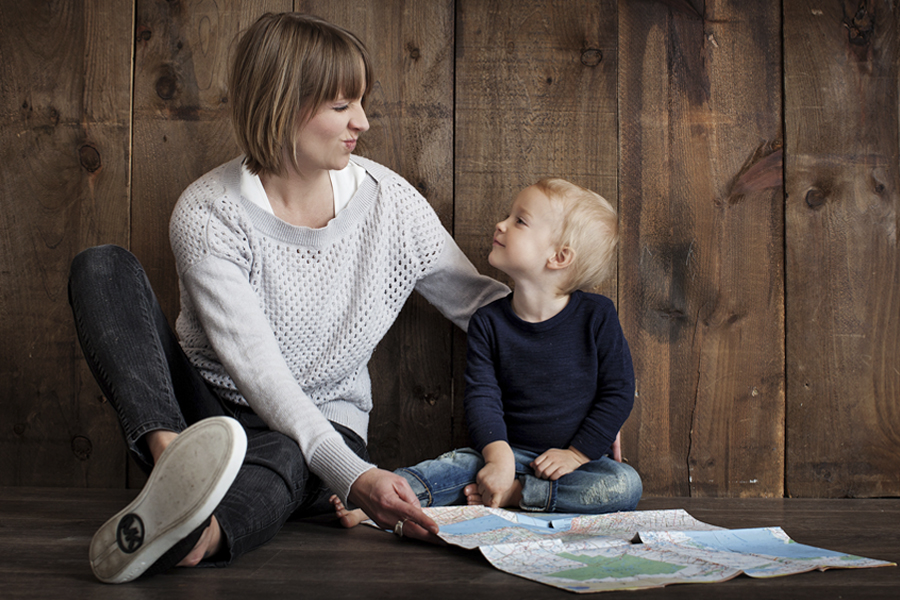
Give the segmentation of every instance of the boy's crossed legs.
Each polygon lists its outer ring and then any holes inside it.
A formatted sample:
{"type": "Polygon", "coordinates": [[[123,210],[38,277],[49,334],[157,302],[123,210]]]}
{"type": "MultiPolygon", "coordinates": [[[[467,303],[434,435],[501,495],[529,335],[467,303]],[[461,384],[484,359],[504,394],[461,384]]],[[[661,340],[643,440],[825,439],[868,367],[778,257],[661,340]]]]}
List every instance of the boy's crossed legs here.
{"type": "MultiPolygon", "coordinates": [[[[501,499],[500,507],[512,507],[530,511],[593,514],[634,510],[641,496],[642,488],[640,477],[632,467],[605,456],[585,464],[578,469],[553,481],[537,477],[530,465],[539,453],[513,448],[516,464],[516,481],[508,494],[501,499]]],[[[433,460],[427,460],[412,467],[397,469],[396,473],[406,478],[423,507],[474,504],[482,504],[476,483],[477,474],[485,465],[482,455],[473,449],[465,448],[446,453],[433,460]]],[[[334,496],[332,502],[343,525],[353,527],[367,517],[361,511],[350,511],[334,496]]]]}

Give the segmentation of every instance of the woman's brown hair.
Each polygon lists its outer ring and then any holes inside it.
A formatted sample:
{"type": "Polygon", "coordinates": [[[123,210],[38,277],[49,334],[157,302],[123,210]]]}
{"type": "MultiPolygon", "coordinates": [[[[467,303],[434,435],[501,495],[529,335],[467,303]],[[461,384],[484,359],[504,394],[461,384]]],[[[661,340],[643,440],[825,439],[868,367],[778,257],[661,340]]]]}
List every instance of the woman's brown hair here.
{"type": "Polygon", "coordinates": [[[239,146],[245,155],[245,164],[252,173],[284,174],[288,163],[296,169],[295,147],[297,135],[302,126],[326,103],[342,97],[349,100],[365,99],[373,83],[371,60],[363,43],[351,32],[317,17],[298,13],[268,13],[261,16],[243,35],[236,46],[229,83],[233,125],[239,146]]]}

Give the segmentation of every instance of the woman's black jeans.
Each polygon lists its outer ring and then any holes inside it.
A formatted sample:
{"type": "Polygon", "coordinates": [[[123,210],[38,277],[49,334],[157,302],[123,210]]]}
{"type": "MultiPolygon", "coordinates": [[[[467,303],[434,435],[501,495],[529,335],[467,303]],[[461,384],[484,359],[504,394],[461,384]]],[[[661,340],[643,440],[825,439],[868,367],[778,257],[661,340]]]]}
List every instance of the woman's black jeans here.
{"type": "MultiPolygon", "coordinates": [[[[101,246],[82,251],[72,262],[69,283],[69,302],[72,307],[78,338],[91,370],[107,400],[116,410],[128,447],[144,470],[152,469],[152,458],[142,436],[159,428],[179,432],[203,418],[225,415],[236,418],[247,432],[248,444],[245,460],[233,485],[214,512],[225,540],[223,553],[212,558],[221,566],[271,539],[293,513],[304,516],[328,511],[330,492],[319,478],[310,472],[297,443],[280,433],[270,430],[250,408],[221,401],[205,382],[183,352],[160,307],[141,265],[131,253],[117,246],[101,246]]],[[[351,449],[368,461],[366,445],[352,430],[332,423],[351,449]]]]}

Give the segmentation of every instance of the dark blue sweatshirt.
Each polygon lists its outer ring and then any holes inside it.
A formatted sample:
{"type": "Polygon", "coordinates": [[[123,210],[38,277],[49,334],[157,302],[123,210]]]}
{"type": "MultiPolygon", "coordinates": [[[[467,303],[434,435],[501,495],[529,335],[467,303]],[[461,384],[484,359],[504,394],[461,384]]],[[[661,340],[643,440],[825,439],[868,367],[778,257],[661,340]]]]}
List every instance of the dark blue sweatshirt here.
{"type": "Polygon", "coordinates": [[[530,323],[518,318],[511,306],[512,294],[483,307],[473,315],[468,328],[465,407],[470,434],[478,451],[491,442],[502,440],[515,447],[540,453],[552,448],[568,448],[570,444],[594,461],[606,454],[633,406],[635,385],[631,356],[612,301],[603,296],[576,291],[560,313],[542,323],[530,323]]]}

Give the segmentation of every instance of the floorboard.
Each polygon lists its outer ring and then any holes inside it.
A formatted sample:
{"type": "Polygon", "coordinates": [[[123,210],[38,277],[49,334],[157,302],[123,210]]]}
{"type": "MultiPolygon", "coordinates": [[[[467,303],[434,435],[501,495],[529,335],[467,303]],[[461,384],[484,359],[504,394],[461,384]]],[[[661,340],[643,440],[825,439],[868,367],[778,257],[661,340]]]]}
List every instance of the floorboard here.
{"type": "MultiPolygon", "coordinates": [[[[227,569],[176,569],[166,574],[120,586],[105,585],[94,581],[87,562],[87,547],[95,529],[134,497],[135,491],[38,488],[0,488],[0,598],[130,599],[161,600],[199,596],[217,598],[415,598],[419,600],[460,599],[535,599],[576,597],[570,593],[506,574],[493,568],[477,551],[437,547],[396,537],[367,527],[345,530],[332,520],[322,519],[290,522],[272,542],[249,554],[227,569]]],[[[900,563],[900,499],[725,499],[655,498],[642,500],[639,509],[683,508],[700,520],[728,528],[780,526],[799,543],[900,563]]],[[[775,599],[882,598],[894,600],[900,595],[900,567],[815,572],[768,580],[756,580],[743,576],[719,584],[670,586],[664,589],[599,594],[602,599],[684,598],[775,599]]]]}

